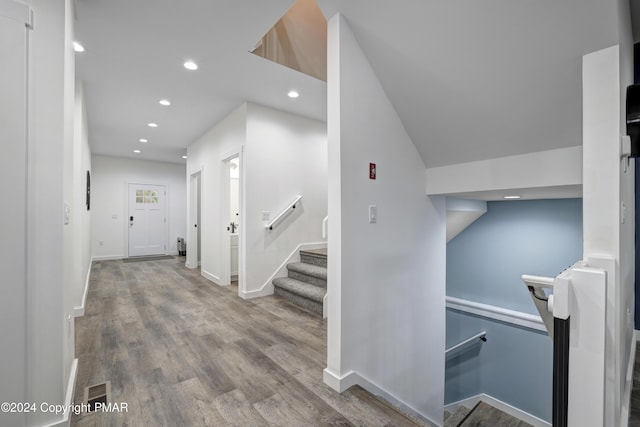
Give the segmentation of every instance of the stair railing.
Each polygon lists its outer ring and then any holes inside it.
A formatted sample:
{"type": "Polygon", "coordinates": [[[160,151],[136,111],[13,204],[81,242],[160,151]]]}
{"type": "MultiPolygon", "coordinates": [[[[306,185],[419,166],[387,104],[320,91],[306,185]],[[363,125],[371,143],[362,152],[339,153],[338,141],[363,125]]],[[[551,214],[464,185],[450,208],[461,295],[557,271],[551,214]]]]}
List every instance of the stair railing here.
{"type": "Polygon", "coordinates": [[[483,331],[470,337],[451,347],[445,351],[445,355],[447,359],[460,352],[465,348],[470,345],[479,342],[486,342],[487,340],[486,335],[486,331],[483,331]]]}
{"type": "Polygon", "coordinates": [[[297,204],[303,197],[302,195],[298,195],[291,203],[272,220],[267,224],[265,225],[265,229],[272,230],[275,225],[286,215],[291,212],[295,209],[297,204]]]}

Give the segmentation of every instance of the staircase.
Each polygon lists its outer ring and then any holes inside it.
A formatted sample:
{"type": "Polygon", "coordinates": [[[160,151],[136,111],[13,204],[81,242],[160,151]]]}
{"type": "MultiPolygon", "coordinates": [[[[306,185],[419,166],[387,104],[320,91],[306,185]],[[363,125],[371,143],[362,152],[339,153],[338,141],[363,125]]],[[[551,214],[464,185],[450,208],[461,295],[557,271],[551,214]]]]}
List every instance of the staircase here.
{"type": "Polygon", "coordinates": [[[274,286],[274,294],[287,300],[307,310],[322,316],[323,312],[323,300],[327,290],[327,249],[316,249],[314,250],[302,250],[299,252],[300,256],[300,262],[295,262],[287,264],[288,276],[274,279],[272,282],[274,286]]]}
{"type": "Polygon", "coordinates": [[[508,414],[484,402],[480,401],[471,409],[461,405],[457,409],[453,414],[445,411],[444,423],[444,427],[512,427],[531,427],[531,425],[508,414]]]}

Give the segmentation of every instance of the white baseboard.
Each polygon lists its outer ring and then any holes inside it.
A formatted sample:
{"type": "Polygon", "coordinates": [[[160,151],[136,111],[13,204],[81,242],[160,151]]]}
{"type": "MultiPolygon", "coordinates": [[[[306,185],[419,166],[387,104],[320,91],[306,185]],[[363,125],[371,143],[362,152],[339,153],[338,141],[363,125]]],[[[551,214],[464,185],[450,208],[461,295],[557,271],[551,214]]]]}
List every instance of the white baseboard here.
{"type": "Polygon", "coordinates": [[[327,368],[323,369],[323,379],[324,383],[336,391],[340,393],[346,390],[350,387],[357,384],[357,378],[356,374],[352,371],[342,376],[336,374],[327,368]]]}
{"type": "MultiPolygon", "coordinates": [[[[78,369],[78,360],[77,358],[73,360],[68,380],[67,388],[65,396],[65,400],[63,404],[65,408],[70,408],[73,403],[73,399],[76,385],[78,369]]],[[[42,427],[68,427],[70,422],[71,416],[71,411],[67,410],[62,414],[62,418],[60,420],[53,423],[43,425],[42,427]]]]}
{"type": "Polygon", "coordinates": [[[300,256],[299,254],[300,250],[309,250],[325,248],[327,247],[327,242],[314,242],[312,243],[303,243],[298,245],[280,265],[277,269],[264,283],[259,289],[251,291],[240,291],[240,296],[245,299],[250,299],[273,294],[274,289],[272,283],[273,279],[280,277],[286,277],[288,273],[286,268],[287,264],[300,261],[300,256]]]}
{"type": "Polygon", "coordinates": [[[121,260],[125,258],[127,258],[123,255],[104,255],[100,256],[93,256],[92,259],[94,261],[100,261],[117,260],[121,260]]]}
{"type": "Polygon", "coordinates": [[[439,425],[435,422],[402,401],[367,379],[352,371],[342,376],[337,375],[327,368],[323,370],[323,382],[333,389],[341,393],[354,385],[357,385],[390,404],[392,406],[409,415],[425,422],[428,424],[439,425]]]}
{"type": "Polygon", "coordinates": [[[80,317],[84,316],[87,296],[89,289],[90,278],[91,274],[91,270],[93,262],[93,257],[91,257],[88,268],[85,283],[82,300],[81,301],[81,305],[74,307],[74,317],[80,317]]]}
{"type": "Polygon", "coordinates": [[[628,425],[631,406],[631,395],[633,387],[633,377],[636,353],[637,349],[637,342],[640,338],[640,331],[634,329],[633,333],[633,337],[631,345],[625,380],[620,419],[621,427],[627,427],[628,425]]]}
{"type": "Polygon", "coordinates": [[[460,405],[470,409],[472,409],[477,403],[481,401],[514,417],[536,427],[551,427],[552,424],[511,405],[486,394],[481,394],[446,405],[444,409],[450,413],[454,413],[460,405]]]}
{"type": "Polygon", "coordinates": [[[214,283],[219,286],[224,286],[229,284],[222,284],[222,282],[219,276],[213,274],[203,269],[201,269],[201,275],[214,283]]]}
{"type": "Polygon", "coordinates": [[[260,289],[253,291],[239,291],[239,296],[243,299],[247,300],[260,297],[271,295],[274,293],[274,287],[272,283],[270,283],[260,289]]]}

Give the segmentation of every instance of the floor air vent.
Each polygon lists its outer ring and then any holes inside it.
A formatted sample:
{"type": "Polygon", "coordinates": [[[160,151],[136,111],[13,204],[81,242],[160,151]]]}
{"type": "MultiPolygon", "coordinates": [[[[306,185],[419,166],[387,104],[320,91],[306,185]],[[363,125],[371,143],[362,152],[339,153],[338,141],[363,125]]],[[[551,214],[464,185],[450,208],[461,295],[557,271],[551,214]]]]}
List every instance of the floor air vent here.
{"type": "Polygon", "coordinates": [[[88,412],[93,412],[97,409],[96,406],[100,407],[104,405],[107,405],[110,399],[111,388],[110,385],[110,381],[109,381],[91,386],[85,387],[84,392],[84,401],[88,407],[88,412]]]}

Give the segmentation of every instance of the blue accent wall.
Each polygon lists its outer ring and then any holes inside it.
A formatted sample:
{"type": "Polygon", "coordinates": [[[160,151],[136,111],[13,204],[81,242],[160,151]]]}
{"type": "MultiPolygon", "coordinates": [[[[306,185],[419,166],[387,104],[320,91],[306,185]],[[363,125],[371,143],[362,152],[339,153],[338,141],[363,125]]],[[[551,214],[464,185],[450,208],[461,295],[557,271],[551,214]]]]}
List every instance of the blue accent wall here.
{"type": "MultiPolygon", "coordinates": [[[[582,258],[582,199],[487,202],[487,212],[447,244],[447,296],[455,297],[527,313],[538,314],[521,279],[522,273],[552,277],[582,258]]],[[[546,333],[447,308],[446,318],[447,348],[481,331],[487,331],[487,342],[476,344],[447,361],[445,373],[445,405],[484,393],[547,421],[551,421],[552,385],[552,342],[546,333]]]]}
{"type": "Polygon", "coordinates": [[[522,274],[553,277],[582,258],[582,199],[559,199],[555,200],[505,201],[487,203],[487,213],[480,218],[447,244],[447,296],[451,296],[533,314],[538,314],[521,279],[522,274]]]}
{"type": "Polygon", "coordinates": [[[550,422],[552,414],[552,378],[553,346],[550,337],[545,333],[453,310],[448,308],[446,312],[447,332],[447,348],[482,331],[487,331],[486,342],[479,341],[447,361],[445,367],[445,405],[484,393],[544,420],[550,422]]]}

